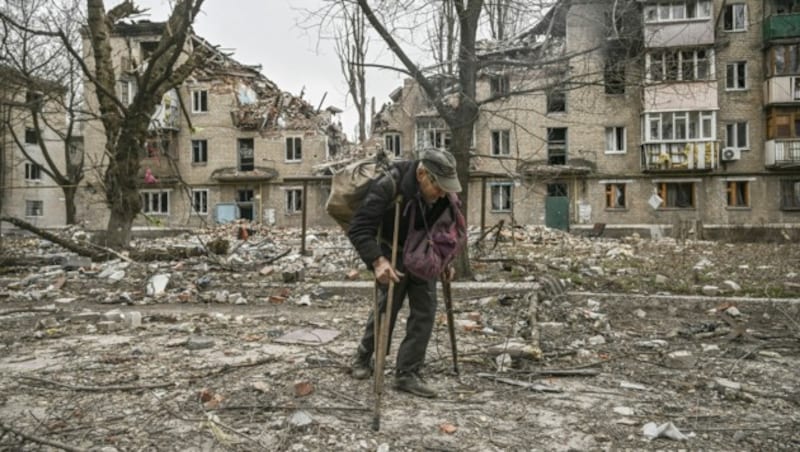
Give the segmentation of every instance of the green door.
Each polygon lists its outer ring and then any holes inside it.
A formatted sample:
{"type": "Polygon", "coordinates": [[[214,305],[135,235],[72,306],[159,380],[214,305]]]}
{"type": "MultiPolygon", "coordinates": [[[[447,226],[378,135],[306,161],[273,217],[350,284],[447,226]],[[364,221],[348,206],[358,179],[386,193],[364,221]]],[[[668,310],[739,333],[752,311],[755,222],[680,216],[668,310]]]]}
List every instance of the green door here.
{"type": "Polygon", "coordinates": [[[564,183],[554,183],[547,186],[547,196],[545,199],[545,223],[547,227],[568,231],[569,229],[569,199],[567,195],[567,185],[564,183]]]}

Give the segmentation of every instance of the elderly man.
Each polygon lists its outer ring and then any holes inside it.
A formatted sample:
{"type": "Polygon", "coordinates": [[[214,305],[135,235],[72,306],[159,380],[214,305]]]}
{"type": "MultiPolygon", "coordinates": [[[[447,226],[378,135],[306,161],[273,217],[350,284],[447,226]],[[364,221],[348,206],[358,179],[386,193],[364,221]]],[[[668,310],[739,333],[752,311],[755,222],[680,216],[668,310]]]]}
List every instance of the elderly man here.
{"type": "MultiPolygon", "coordinates": [[[[462,190],[456,172],[456,160],[450,152],[436,149],[430,149],[423,152],[418,160],[394,163],[388,174],[374,180],[366,197],[355,213],[350,225],[348,236],[361,258],[372,271],[379,285],[379,309],[385,313],[389,281],[395,283],[389,329],[391,338],[398,314],[407,296],[410,310],[407,321],[406,334],[398,350],[394,385],[396,389],[424,397],[436,397],[436,392],[425,385],[420,375],[434,323],[437,304],[436,295],[436,279],[421,279],[405,271],[401,250],[412,228],[419,229],[434,223],[451,205],[446,193],[457,193],[462,190]],[[410,215],[404,214],[399,222],[397,263],[394,269],[391,264],[391,246],[394,233],[395,200],[400,196],[400,211],[406,213],[415,208],[415,225],[408,224],[410,215]]],[[[352,377],[359,379],[368,378],[372,372],[371,363],[375,345],[374,329],[375,313],[371,312],[365,330],[351,366],[352,377]]],[[[447,269],[445,277],[451,279],[453,275],[452,269],[447,269]]]]}

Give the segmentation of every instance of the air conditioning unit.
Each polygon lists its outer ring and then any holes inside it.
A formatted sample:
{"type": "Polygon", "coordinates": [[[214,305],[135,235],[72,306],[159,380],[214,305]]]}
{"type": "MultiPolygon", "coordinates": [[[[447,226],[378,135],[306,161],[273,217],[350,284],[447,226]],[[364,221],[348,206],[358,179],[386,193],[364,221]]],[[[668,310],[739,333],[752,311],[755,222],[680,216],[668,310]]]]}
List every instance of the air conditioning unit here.
{"type": "Polygon", "coordinates": [[[721,161],[735,161],[741,159],[741,150],[736,148],[723,148],[721,155],[721,161]]]}

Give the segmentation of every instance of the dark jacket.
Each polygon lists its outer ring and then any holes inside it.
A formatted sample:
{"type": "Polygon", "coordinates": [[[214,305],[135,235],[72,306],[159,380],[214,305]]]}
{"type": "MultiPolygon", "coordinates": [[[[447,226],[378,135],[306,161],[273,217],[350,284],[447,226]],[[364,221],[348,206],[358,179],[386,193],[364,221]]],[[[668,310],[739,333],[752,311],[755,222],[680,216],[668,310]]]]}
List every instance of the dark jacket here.
{"type": "MultiPolygon", "coordinates": [[[[402,248],[408,234],[410,209],[417,209],[415,229],[420,229],[424,227],[421,208],[425,203],[421,196],[420,187],[416,177],[416,171],[419,161],[403,161],[392,164],[390,172],[373,181],[364,200],[353,216],[348,233],[348,237],[362,259],[371,271],[374,260],[383,255],[391,260],[391,248],[395,216],[394,201],[397,196],[401,197],[398,239],[398,253],[402,253],[402,248]],[[378,231],[382,234],[378,240],[378,231]],[[395,184],[390,178],[394,178],[395,184]]],[[[426,220],[428,225],[433,224],[435,220],[450,204],[446,196],[437,200],[431,208],[427,210],[426,220]]]]}

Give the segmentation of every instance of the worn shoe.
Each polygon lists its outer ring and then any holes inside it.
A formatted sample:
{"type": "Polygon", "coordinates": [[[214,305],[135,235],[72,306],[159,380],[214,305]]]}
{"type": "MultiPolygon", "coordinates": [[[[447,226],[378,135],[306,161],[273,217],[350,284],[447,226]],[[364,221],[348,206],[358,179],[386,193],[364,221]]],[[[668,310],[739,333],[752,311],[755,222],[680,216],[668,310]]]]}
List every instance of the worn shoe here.
{"type": "Polygon", "coordinates": [[[403,373],[401,374],[397,374],[394,379],[394,388],[398,390],[410,393],[421,397],[432,398],[437,397],[437,393],[424,384],[420,376],[416,373],[403,373]]]}
{"type": "Polygon", "coordinates": [[[363,352],[359,346],[359,348],[354,355],[351,363],[350,370],[352,377],[356,379],[368,379],[372,374],[372,369],[371,356],[363,352]]]}

